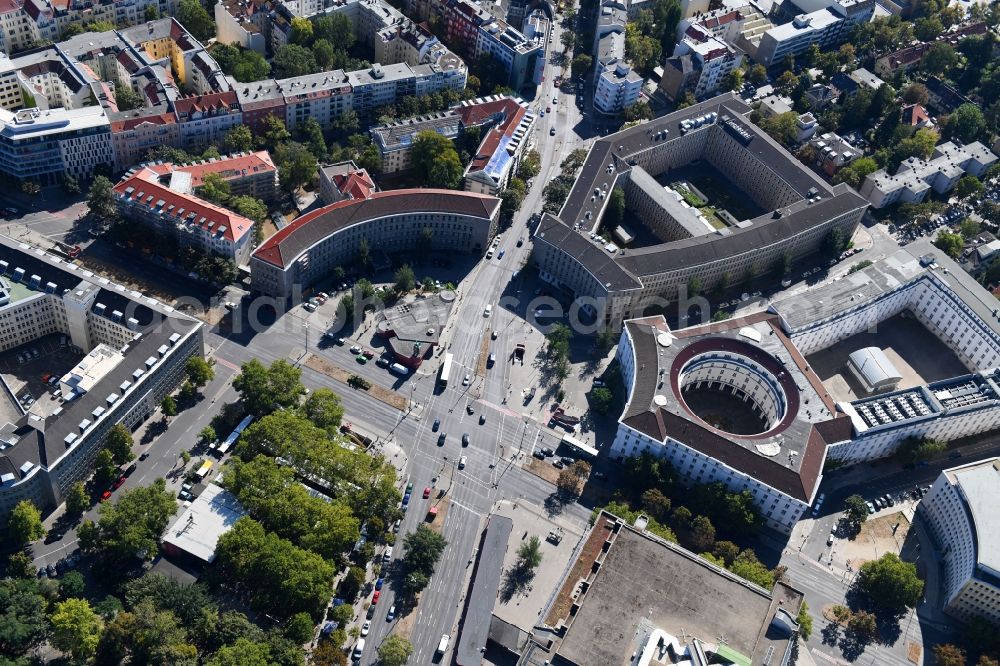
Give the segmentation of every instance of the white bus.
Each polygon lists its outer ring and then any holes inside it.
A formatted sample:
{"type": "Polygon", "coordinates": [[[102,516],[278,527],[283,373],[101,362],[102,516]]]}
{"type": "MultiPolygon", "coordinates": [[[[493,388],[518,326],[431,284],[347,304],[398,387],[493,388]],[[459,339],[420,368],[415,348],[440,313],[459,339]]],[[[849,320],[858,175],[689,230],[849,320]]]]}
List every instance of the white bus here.
{"type": "Polygon", "coordinates": [[[453,354],[449,353],[445,353],[443,363],[442,363],[438,380],[438,387],[439,391],[443,391],[447,387],[451,370],[453,358],[453,354]]]}
{"type": "Polygon", "coordinates": [[[244,430],[251,424],[254,419],[254,415],[247,415],[237,426],[234,430],[218,448],[217,452],[220,456],[226,453],[233,445],[244,430]]]}

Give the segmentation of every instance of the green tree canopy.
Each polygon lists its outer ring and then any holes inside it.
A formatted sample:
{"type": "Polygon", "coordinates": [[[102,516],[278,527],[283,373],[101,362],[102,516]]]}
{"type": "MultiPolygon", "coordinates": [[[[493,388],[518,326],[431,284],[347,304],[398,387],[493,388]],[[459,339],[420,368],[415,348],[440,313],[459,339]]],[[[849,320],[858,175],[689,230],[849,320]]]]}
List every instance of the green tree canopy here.
{"type": "Polygon", "coordinates": [[[113,185],[109,179],[102,175],[97,175],[94,179],[89,190],[87,200],[89,212],[96,217],[104,221],[111,221],[117,216],[113,191],[113,185]]]}
{"type": "Polygon", "coordinates": [[[52,626],[52,645],[65,652],[69,652],[75,660],[85,660],[94,655],[103,629],[103,620],[93,610],[87,600],[73,598],[57,603],[50,619],[52,626]]]}
{"type": "Polygon", "coordinates": [[[964,240],[961,234],[953,233],[945,231],[940,231],[933,242],[936,247],[944,252],[950,257],[955,259],[960,256],[964,246],[964,240]]]}
{"type": "Polygon", "coordinates": [[[22,546],[42,538],[46,532],[43,526],[40,513],[36,506],[29,500],[20,500],[9,513],[7,524],[8,535],[15,545],[22,546]]]}
{"type": "Polygon", "coordinates": [[[111,427],[104,446],[111,452],[115,464],[122,465],[131,461],[135,457],[132,450],[134,443],[131,433],[127,427],[122,423],[118,423],[111,427]]]}
{"type": "Polygon", "coordinates": [[[185,371],[189,381],[194,385],[201,388],[214,379],[214,361],[207,360],[200,356],[192,356],[187,361],[185,367],[185,371]]]}
{"type": "Polygon", "coordinates": [[[866,501],[861,495],[855,494],[846,498],[844,505],[845,515],[850,522],[855,525],[860,525],[866,521],[869,514],[866,501]]]}
{"type": "Polygon", "coordinates": [[[223,140],[223,146],[226,152],[247,152],[253,150],[256,143],[256,140],[248,126],[240,124],[234,127],[227,132],[223,140]]]}
{"type": "Polygon", "coordinates": [[[415,173],[422,174],[426,185],[448,189],[456,189],[461,181],[463,169],[459,156],[453,144],[450,140],[434,131],[422,131],[417,133],[412,144],[410,154],[412,167],[415,173]]]}
{"type": "Polygon", "coordinates": [[[413,652],[413,647],[409,640],[399,635],[393,634],[384,640],[379,646],[377,650],[380,662],[384,666],[403,666],[407,661],[413,652]]]}
{"type": "Polygon", "coordinates": [[[312,51],[307,48],[294,43],[290,43],[280,46],[277,50],[272,60],[275,78],[288,78],[307,75],[318,71],[318,67],[312,51]]]}
{"type": "Polygon", "coordinates": [[[268,77],[271,67],[261,54],[251,49],[247,49],[237,44],[216,44],[211,51],[212,56],[216,59],[224,73],[231,76],[241,83],[259,81],[268,77]]]}
{"type": "Polygon", "coordinates": [[[157,479],[151,485],[122,491],[116,503],[107,502],[100,505],[100,517],[96,525],[90,524],[92,532],[88,540],[81,534],[81,545],[99,554],[103,564],[110,570],[137,557],[148,561],[157,554],[159,540],[171,517],[176,513],[177,505],[173,494],[167,491],[164,479],[157,479]]]}
{"type": "Polygon", "coordinates": [[[923,593],[923,583],[917,575],[915,565],[902,561],[896,553],[886,553],[877,560],[869,561],[861,565],[857,581],[858,588],[867,595],[875,605],[892,610],[900,611],[906,608],[913,608],[918,604],[923,593]]]}
{"type": "Polygon", "coordinates": [[[336,431],[340,426],[344,412],[340,396],[330,389],[326,388],[319,388],[312,392],[305,401],[302,408],[304,415],[316,426],[330,432],[336,431]]]}
{"type": "Polygon", "coordinates": [[[30,652],[44,641],[49,631],[49,625],[46,617],[47,601],[39,592],[35,579],[21,579],[5,578],[0,580],[0,662],[5,658],[14,659],[30,652]]]}
{"type": "Polygon", "coordinates": [[[305,145],[294,141],[290,141],[277,146],[274,156],[279,172],[279,178],[282,188],[287,191],[291,191],[312,181],[317,171],[317,160],[315,156],[305,145]]]}
{"type": "Polygon", "coordinates": [[[177,11],[176,18],[195,38],[203,42],[215,37],[216,29],[214,21],[199,0],[180,0],[177,11]]]}
{"type": "Polygon", "coordinates": [[[298,404],[300,396],[306,392],[300,380],[302,371],[281,358],[275,361],[267,368],[256,359],[252,359],[241,366],[241,372],[233,381],[233,385],[248,412],[259,417],[266,415],[281,407],[292,407],[298,404]]]}

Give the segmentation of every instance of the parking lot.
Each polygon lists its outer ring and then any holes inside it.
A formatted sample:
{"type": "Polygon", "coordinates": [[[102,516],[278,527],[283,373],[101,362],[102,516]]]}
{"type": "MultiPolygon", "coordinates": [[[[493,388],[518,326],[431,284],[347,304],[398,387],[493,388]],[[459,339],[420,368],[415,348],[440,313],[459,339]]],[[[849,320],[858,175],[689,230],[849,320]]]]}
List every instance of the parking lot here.
{"type": "Polygon", "coordinates": [[[57,333],[48,335],[0,354],[0,369],[9,387],[23,406],[30,407],[43,396],[52,392],[58,384],[58,379],[80,361],[80,351],[70,346],[67,336],[57,333]]]}

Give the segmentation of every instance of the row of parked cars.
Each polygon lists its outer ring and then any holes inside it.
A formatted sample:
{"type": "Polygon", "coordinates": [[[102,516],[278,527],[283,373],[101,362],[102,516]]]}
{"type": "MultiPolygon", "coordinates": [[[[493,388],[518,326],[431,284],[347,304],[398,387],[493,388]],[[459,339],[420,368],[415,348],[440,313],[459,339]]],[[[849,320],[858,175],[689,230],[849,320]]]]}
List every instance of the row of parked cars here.
{"type": "Polygon", "coordinates": [[[77,549],[57,562],[52,564],[45,565],[38,567],[38,576],[53,578],[63,574],[72,569],[78,564],[81,556],[80,551],[77,549]]]}

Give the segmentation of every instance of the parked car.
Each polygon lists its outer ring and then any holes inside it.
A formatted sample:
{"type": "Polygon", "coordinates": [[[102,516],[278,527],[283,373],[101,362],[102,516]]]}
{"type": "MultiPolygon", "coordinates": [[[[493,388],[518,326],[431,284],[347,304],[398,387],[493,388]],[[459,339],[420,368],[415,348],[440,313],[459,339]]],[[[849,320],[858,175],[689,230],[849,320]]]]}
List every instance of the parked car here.
{"type": "Polygon", "coordinates": [[[458,465],[458,469],[464,469],[466,465],[467,461],[467,456],[462,456],[459,460],[458,465]]]}
{"type": "Polygon", "coordinates": [[[446,438],[446,433],[441,433],[438,438],[438,446],[442,446],[445,444],[446,438]]]}
{"type": "Polygon", "coordinates": [[[469,434],[467,433],[463,433],[462,438],[462,446],[466,448],[469,444],[469,434]]]}
{"type": "Polygon", "coordinates": [[[374,589],[377,591],[381,590],[383,586],[384,582],[384,578],[380,577],[378,578],[377,578],[374,585],[374,589]]]}
{"type": "Polygon", "coordinates": [[[363,624],[361,630],[361,637],[365,637],[369,634],[371,627],[371,620],[366,620],[363,624]]]}
{"type": "Polygon", "coordinates": [[[389,610],[386,617],[386,621],[389,622],[394,621],[396,613],[396,609],[395,605],[392,605],[389,610]]]}
{"type": "Polygon", "coordinates": [[[430,496],[431,492],[431,488],[429,487],[425,487],[425,488],[422,495],[423,499],[428,499],[430,496]]]}

